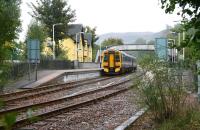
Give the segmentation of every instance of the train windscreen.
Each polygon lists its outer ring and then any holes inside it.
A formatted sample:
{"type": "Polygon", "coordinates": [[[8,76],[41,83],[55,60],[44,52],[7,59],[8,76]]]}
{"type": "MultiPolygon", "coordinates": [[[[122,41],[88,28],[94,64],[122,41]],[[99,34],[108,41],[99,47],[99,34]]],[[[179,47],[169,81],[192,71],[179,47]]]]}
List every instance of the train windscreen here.
{"type": "Polygon", "coordinates": [[[117,53],[115,56],[115,60],[116,62],[120,62],[120,57],[117,53]]]}
{"type": "Polygon", "coordinates": [[[104,62],[108,62],[108,55],[106,53],[104,56],[104,62]]]}

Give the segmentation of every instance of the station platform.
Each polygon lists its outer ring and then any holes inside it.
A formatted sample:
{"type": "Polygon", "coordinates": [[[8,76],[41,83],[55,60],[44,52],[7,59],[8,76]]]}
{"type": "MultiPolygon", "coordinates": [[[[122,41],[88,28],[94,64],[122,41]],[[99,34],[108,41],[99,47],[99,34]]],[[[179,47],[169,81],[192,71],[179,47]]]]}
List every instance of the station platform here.
{"type": "Polygon", "coordinates": [[[32,73],[31,76],[31,80],[29,80],[28,76],[22,77],[22,78],[18,80],[13,82],[6,85],[5,85],[4,89],[4,93],[6,93],[16,91],[21,91],[21,89],[29,89],[37,87],[47,83],[55,79],[64,75],[72,74],[87,73],[94,71],[99,71],[102,69],[98,68],[93,68],[95,69],[79,69],[63,70],[41,70],[37,72],[37,82],[35,79],[35,73],[32,73]]]}

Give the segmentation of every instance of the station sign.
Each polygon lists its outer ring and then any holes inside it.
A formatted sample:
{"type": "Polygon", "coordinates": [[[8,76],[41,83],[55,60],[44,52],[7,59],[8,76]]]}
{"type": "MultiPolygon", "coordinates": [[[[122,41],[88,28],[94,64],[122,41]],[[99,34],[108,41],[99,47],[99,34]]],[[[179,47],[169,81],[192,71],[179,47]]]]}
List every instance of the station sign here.
{"type": "Polygon", "coordinates": [[[27,44],[28,54],[28,59],[30,63],[39,63],[40,61],[40,41],[37,39],[30,39],[32,40],[28,40],[27,44]]]}
{"type": "Polygon", "coordinates": [[[155,49],[155,51],[157,55],[160,60],[167,60],[167,56],[168,42],[167,38],[156,38],[155,49]]]}

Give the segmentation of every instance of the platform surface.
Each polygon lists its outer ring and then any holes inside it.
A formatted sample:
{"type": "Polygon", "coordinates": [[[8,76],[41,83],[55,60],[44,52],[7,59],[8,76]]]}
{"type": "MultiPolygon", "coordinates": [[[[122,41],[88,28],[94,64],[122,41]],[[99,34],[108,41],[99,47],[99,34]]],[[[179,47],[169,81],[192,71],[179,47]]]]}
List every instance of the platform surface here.
{"type": "Polygon", "coordinates": [[[13,92],[16,88],[16,90],[22,88],[27,89],[37,87],[54,79],[66,73],[81,73],[86,72],[86,73],[90,71],[99,71],[102,69],[98,68],[93,68],[95,69],[79,69],[63,70],[42,70],[37,72],[37,82],[35,79],[35,73],[32,73],[31,75],[31,79],[30,81],[28,76],[23,77],[20,79],[11,83],[7,84],[4,89],[5,89],[4,92],[6,92],[10,90],[8,89],[13,89],[13,92]]]}

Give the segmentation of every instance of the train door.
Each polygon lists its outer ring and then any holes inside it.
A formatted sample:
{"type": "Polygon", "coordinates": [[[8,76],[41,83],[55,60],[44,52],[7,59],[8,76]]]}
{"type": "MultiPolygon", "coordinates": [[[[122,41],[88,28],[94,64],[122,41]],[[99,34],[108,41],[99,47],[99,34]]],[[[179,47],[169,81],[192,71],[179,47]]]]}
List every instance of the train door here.
{"type": "Polygon", "coordinates": [[[114,68],[114,55],[115,54],[111,53],[109,55],[109,66],[110,68],[114,68]]]}

